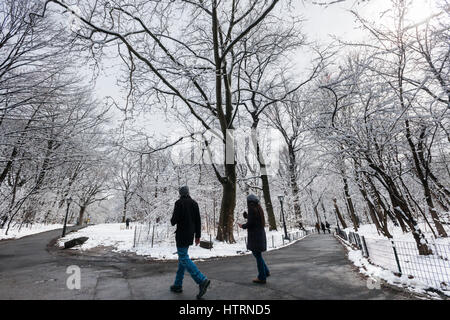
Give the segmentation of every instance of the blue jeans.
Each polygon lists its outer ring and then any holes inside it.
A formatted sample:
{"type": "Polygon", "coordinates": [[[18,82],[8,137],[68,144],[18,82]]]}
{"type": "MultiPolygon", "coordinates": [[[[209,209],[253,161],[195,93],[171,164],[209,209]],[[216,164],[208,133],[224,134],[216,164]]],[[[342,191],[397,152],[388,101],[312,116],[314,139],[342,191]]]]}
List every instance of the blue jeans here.
{"type": "Polygon", "coordinates": [[[255,257],[257,262],[258,274],[258,279],[261,280],[266,280],[267,276],[268,273],[269,275],[269,270],[265,262],[262,257],[262,253],[260,252],[256,252],[252,251],[252,252],[255,257]]]}
{"type": "Polygon", "coordinates": [[[187,270],[190,274],[193,279],[197,284],[201,284],[206,278],[198,269],[194,263],[190,259],[188,253],[188,247],[177,247],[178,259],[179,263],[178,264],[178,268],[174,285],[180,287],[182,286],[185,270],[187,270]]]}

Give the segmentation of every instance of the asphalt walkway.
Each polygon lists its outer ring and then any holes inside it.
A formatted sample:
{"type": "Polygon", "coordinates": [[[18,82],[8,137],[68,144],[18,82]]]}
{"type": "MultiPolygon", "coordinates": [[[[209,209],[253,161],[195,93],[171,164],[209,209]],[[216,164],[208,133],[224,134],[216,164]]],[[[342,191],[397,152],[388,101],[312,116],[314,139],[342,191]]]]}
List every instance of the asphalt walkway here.
{"type": "MultiPolygon", "coordinates": [[[[15,240],[0,241],[0,299],[195,299],[198,289],[188,274],[185,275],[184,292],[180,294],[171,293],[168,288],[173,282],[177,266],[177,262],[158,262],[111,255],[96,257],[62,254],[47,250],[47,244],[61,233],[59,229],[15,240]],[[67,267],[73,265],[79,266],[81,271],[81,288],[73,290],[67,288],[67,267]]],[[[270,299],[409,299],[410,295],[389,288],[369,289],[363,276],[356,272],[346,257],[345,249],[333,236],[320,234],[309,236],[287,247],[263,254],[272,274],[266,285],[253,284],[251,280],[256,277],[256,264],[253,256],[249,255],[196,262],[199,268],[211,281],[211,286],[204,298],[209,299],[251,300],[270,299]]]]}

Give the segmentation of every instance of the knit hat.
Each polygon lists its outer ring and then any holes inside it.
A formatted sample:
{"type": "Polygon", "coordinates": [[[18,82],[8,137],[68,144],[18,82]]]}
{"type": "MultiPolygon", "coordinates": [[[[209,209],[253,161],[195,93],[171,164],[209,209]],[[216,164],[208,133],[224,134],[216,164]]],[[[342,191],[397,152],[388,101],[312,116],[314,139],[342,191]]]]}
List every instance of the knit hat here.
{"type": "Polygon", "coordinates": [[[183,186],[179,188],[179,192],[180,196],[188,196],[189,194],[189,190],[188,186],[183,186]]]}
{"type": "Polygon", "coordinates": [[[247,195],[247,202],[253,202],[257,204],[259,204],[260,200],[259,199],[256,195],[252,194],[251,193],[248,197],[247,195]]]}

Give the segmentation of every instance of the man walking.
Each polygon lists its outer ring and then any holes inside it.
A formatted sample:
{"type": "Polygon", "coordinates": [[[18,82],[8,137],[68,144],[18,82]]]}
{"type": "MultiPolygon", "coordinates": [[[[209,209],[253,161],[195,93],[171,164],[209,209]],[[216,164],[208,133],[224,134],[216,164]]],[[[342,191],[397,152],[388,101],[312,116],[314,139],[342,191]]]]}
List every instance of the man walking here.
{"type": "Polygon", "coordinates": [[[170,288],[171,292],[182,293],[182,286],[185,269],[189,272],[194,281],[199,285],[199,292],[196,299],[200,299],[206,292],[210,282],[198,269],[196,265],[190,260],[188,253],[189,246],[193,244],[194,236],[195,234],[195,245],[200,244],[201,230],[201,223],[199,209],[197,202],[192,199],[189,194],[189,189],[186,185],[179,189],[180,198],[175,202],[175,206],[171,222],[172,225],[177,225],[176,234],[176,241],[178,257],[178,270],[176,274],[175,283],[170,288]]]}

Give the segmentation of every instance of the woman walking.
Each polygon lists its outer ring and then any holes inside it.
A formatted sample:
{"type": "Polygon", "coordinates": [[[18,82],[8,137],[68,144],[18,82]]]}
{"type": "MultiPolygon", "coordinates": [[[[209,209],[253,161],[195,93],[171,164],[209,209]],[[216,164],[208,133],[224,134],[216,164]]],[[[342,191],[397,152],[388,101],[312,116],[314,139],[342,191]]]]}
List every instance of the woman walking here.
{"type": "Polygon", "coordinates": [[[252,194],[247,197],[248,215],[248,220],[246,224],[239,224],[240,228],[247,229],[248,234],[247,249],[251,251],[256,258],[258,273],[258,277],[252,281],[255,283],[262,284],[266,284],[266,279],[270,274],[269,270],[262,256],[262,252],[267,250],[265,228],[265,222],[264,213],[259,200],[255,195],[252,194]]]}

